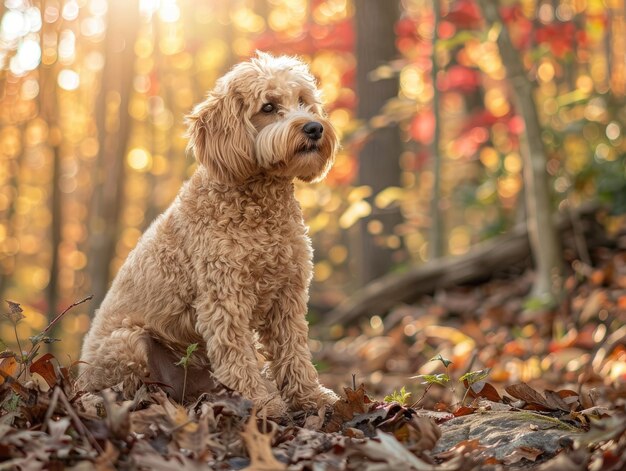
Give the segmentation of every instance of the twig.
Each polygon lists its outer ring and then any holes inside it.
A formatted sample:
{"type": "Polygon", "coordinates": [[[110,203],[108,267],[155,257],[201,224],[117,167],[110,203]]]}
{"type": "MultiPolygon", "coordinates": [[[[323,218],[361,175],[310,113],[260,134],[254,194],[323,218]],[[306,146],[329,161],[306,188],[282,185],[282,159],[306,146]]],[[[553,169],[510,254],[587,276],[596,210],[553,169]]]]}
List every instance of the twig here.
{"type": "Polygon", "coordinates": [[[43,422],[42,428],[42,432],[45,432],[47,428],[48,422],[51,418],[56,408],[61,390],[61,388],[57,386],[54,390],[47,409],[43,422]]]}
{"type": "Polygon", "coordinates": [[[24,359],[23,353],[18,333],[17,332],[17,324],[15,321],[13,324],[14,332],[18,347],[19,351],[20,363],[21,364],[20,369],[21,371],[22,365],[23,367],[22,363],[24,359]]]}
{"type": "Polygon", "coordinates": [[[429,383],[426,387],[421,397],[414,403],[410,406],[411,409],[415,408],[426,396],[429,390],[433,385],[435,383],[429,383]]]}
{"type": "Polygon", "coordinates": [[[68,414],[72,420],[78,432],[84,436],[94,449],[98,450],[98,453],[102,455],[104,451],[97,442],[89,430],[85,426],[77,415],[69,401],[61,389],[62,388],[57,387],[57,390],[59,390],[59,398],[63,404],[68,414]]]}
{"type": "MultiPolygon", "coordinates": [[[[73,308],[79,305],[84,303],[89,300],[93,299],[93,295],[90,295],[85,298],[79,301],[73,303],[51,321],[49,325],[45,328],[41,334],[39,334],[42,338],[44,334],[49,332],[52,327],[69,311],[73,308]]],[[[27,354],[25,358],[25,362],[21,365],[19,374],[17,375],[16,379],[19,379],[24,372],[27,371],[27,365],[32,359],[32,358],[36,353],[36,349],[41,341],[41,339],[33,343],[27,354]]],[[[17,338],[17,333],[16,328],[14,325],[16,336],[18,343],[19,348],[19,338],[17,338]]],[[[20,346],[20,355],[22,355],[21,350],[20,346]]]]}
{"type": "Polygon", "coordinates": [[[62,317],[70,310],[73,308],[90,300],[93,299],[93,295],[90,295],[79,301],[73,303],[51,321],[49,325],[45,328],[43,332],[44,334],[49,332],[49,331],[58,321],[62,317]]]}
{"type": "Polygon", "coordinates": [[[187,377],[188,372],[187,363],[185,363],[184,366],[184,372],[183,385],[181,397],[181,405],[184,405],[185,397],[186,393],[187,377]]]}
{"type": "MultiPolygon", "coordinates": [[[[472,371],[473,366],[478,356],[478,350],[474,349],[472,353],[472,356],[468,365],[467,370],[468,373],[472,371]]],[[[471,387],[471,384],[468,380],[468,386],[461,400],[461,406],[464,406],[464,402],[468,394],[471,387]]]]}

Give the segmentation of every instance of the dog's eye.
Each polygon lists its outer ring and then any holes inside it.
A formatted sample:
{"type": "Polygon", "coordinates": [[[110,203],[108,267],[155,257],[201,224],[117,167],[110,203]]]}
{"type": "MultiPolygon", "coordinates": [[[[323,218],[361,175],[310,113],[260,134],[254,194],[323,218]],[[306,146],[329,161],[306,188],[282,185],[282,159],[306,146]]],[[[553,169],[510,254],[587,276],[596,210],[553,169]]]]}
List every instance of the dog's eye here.
{"type": "Polygon", "coordinates": [[[267,103],[263,105],[261,109],[264,113],[272,113],[274,110],[275,112],[275,106],[271,103],[267,103]]]}
{"type": "Polygon", "coordinates": [[[301,97],[299,97],[299,104],[300,106],[304,106],[306,105],[305,100],[301,97]]]}

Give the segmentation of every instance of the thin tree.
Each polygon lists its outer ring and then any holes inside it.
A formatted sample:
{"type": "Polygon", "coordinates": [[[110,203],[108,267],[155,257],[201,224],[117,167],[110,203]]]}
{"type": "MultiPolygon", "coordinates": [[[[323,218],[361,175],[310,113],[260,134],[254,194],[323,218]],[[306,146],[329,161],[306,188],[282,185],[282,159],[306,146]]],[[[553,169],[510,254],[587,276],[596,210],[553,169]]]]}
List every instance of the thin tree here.
{"type": "Polygon", "coordinates": [[[548,175],[546,167],[547,161],[541,137],[541,128],[533,96],[534,86],[525,72],[520,53],[513,46],[507,29],[500,16],[497,2],[486,0],[477,0],[489,28],[501,28],[497,40],[502,61],[507,71],[507,76],[511,87],[515,108],[525,122],[525,131],[521,144],[521,150],[524,166],[523,172],[525,188],[525,197],[529,237],[536,273],[532,295],[549,305],[555,302],[560,294],[562,282],[562,259],[560,245],[552,219],[552,200],[548,175]]]}
{"type": "MultiPolygon", "coordinates": [[[[49,324],[56,316],[56,310],[58,302],[59,248],[61,242],[62,216],[62,195],[59,184],[61,173],[61,133],[58,126],[58,105],[56,80],[56,62],[52,64],[41,64],[39,71],[40,92],[39,97],[39,115],[46,123],[48,127],[48,140],[47,145],[52,155],[52,167],[50,205],[51,216],[50,235],[51,253],[49,273],[49,280],[46,290],[47,303],[48,307],[47,315],[49,324]]],[[[43,38],[45,34],[50,32],[44,29],[54,30],[54,34],[58,34],[59,23],[45,23],[43,16],[46,9],[47,2],[43,0],[41,7],[42,23],[44,30],[41,35],[41,51],[45,50],[43,38]]]]}
{"type": "MultiPolygon", "coordinates": [[[[355,0],[355,8],[357,77],[356,82],[359,100],[357,108],[357,117],[365,122],[380,113],[387,100],[396,96],[398,92],[398,81],[396,76],[375,81],[371,80],[371,72],[380,66],[387,64],[397,56],[394,27],[399,15],[399,3],[386,0],[355,0]]],[[[377,130],[364,145],[359,154],[359,164],[358,181],[360,185],[369,185],[375,195],[389,186],[399,186],[400,180],[399,157],[403,149],[398,128],[392,126],[377,130]]],[[[360,235],[361,249],[359,254],[361,283],[364,284],[387,273],[393,267],[392,250],[376,243],[368,229],[368,223],[374,219],[381,222],[385,231],[389,231],[402,220],[398,210],[391,210],[365,218],[360,223],[360,235]]]]}
{"type": "Polygon", "coordinates": [[[105,295],[111,275],[110,266],[115,254],[124,191],[125,171],[125,157],[130,131],[130,117],[128,113],[128,106],[131,93],[134,73],[134,46],[137,35],[139,19],[139,9],[138,0],[129,1],[113,0],[109,2],[107,17],[107,30],[105,42],[105,64],[102,76],[100,93],[96,102],[96,124],[98,132],[99,148],[96,165],[95,186],[92,198],[90,229],[91,238],[90,243],[89,268],[92,291],[94,298],[93,307],[97,308],[105,295]],[[118,101],[118,119],[109,119],[108,106],[111,100],[118,101]]]}
{"type": "Polygon", "coordinates": [[[441,122],[439,104],[439,91],[437,87],[437,76],[439,70],[437,60],[437,32],[440,16],[440,2],[437,0],[432,0],[432,6],[434,19],[432,47],[432,56],[431,60],[432,64],[431,77],[433,89],[432,109],[435,125],[431,150],[433,181],[433,189],[431,197],[430,206],[431,229],[430,232],[430,260],[440,258],[444,253],[444,242],[442,211],[440,210],[441,192],[441,164],[442,159],[440,145],[440,126],[441,122]]]}

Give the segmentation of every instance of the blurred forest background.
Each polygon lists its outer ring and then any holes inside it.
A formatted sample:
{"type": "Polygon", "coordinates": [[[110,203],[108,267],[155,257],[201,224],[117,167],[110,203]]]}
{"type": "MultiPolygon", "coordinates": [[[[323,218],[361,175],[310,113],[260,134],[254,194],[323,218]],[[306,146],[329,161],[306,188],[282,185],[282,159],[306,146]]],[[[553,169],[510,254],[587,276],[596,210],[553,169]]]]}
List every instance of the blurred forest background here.
{"type": "MultiPolygon", "coordinates": [[[[534,213],[581,206],[586,201],[608,201],[611,213],[605,221],[610,232],[623,223],[626,209],[626,58],[626,2],[618,0],[521,0],[496,2],[465,0],[429,0],[41,0],[4,0],[0,8],[0,298],[21,302],[28,316],[17,328],[22,339],[42,330],[61,309],[93,292],[95,300],[65,315],[56,335],[64,337],[60,349],[76,359],[82,336],[112,277],[147,226],[170,202],[197,165],[185,149],[183,117],[229,67],[259,50],[303,56],[318,79],[332,120],[342,136],[343,148],[326,182],[297,188],[315,247],[315,277],[311,295],[312,314],[324,313],[373,279],[445,256],[464,256],[479,242],[505,234],[534,213]],[[542,153],[531,198],[524,198],[524,162],[530,149],[542,153]],[[542,200],[532,200],[541,185],[546,191],[542,200]]],[[[2,323],[0,337],[9,344],[13,336],[12,325],[2,323]]]]}

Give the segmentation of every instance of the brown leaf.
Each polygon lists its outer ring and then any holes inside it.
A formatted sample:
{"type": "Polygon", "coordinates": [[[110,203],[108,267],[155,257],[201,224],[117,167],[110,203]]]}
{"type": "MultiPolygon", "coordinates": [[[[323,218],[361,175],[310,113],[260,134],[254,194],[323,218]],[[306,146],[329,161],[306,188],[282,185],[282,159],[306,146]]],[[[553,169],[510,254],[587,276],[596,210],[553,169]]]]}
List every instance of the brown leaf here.
{"type": "Polygon", "coordinates": [[[525,383],[520,383],[504,387],[505,389],[510,395],[527,403],[531,407],[526,407],[535,410],[561,410],[569,412],[570,409],[560,396],[552,391],[546,391],[546,398],[525,383]]]}
{"type": "Polygon", "coordinates": [[[471,407],[461,406],[460,407],[453,412],[453,413],[455,417],[459,417],[467,415],[474,413],[476,409],[471,407]]]}
{"type": "Polygon", "coordinates": [[[424,417],[418,417],[414,416],[407,424],[409,427],[409,432],[408,441],[412,452],[421,452],[427,450],[432,450],[441,436],[441,429],[432,419],[428,419],[424,417]]]}
{"type": "MultiPolygon", "coordinates": [[[[502,398],[497,391],[494,386],[489,383],[481,381],[470,385],[469,395],[474,398],[480,397],[485,398],[493,402],[501,402],[502,398]]],[[[467,388],[467,381],[463,381],[466,388],[467,388]]]]}
{"type": "Polygon", "coordinates": [[[49,387],[53,387],[57,382],[58,380],[54,366],[51,361],[56,358],[50,353],[46,353],[39,358],[34,362],[32,364],[29,369],[31,373],[37,373],[45,380],[49,387]]]}
{"type": "Polygon", "coordinates": [[[327,432],[336,432],[342,429],[343,424],[353,418],[355,414],[364,413],[368,411],[372,404],[372,402],[366,394],[364,384],[362,384],[355,390],[346,387],[344,390],[346,397],[345,399],[341,399],[334,404],[334,410],[330,420],[324,430],[327,432]]]}
{"type": "Polygon", "coordinates": [[[461,454],[467,454],[478,450],[482,450],[486,448],[485,446],[481,445],[479,439],[470,439],[459,442],[448,450],[439,453],[436,455],[436,459],[447,460],[461,454]]]}
{"type": "Polygon", "coordinates": [[[376,440],[368,440],[361,443],[354,443],[351,448],[346,450],[350,455],[350,462],[354,464],[354,469],[363,469],[371,467],[372,461],[385,463],[385,468],[381,465],[376,469],[403,470],[431,470],[434,468],[432,464],[420,459],[408,450],[392,435],[377,430],[376,440]]]}
{"type": "Polygon", "coordinates": [[[523,446],[516,449],[509,455],[505,457],[502,461],[504,465],[510,465],[518,462],[522,460],[522,459],[526,459],[534,463],[538,457],[543,454],[543,450],[541,450],[531,447],[523,446]]]}
{"type": "Polygon", "coordinates": [[[316,431],[320,430],[324,422],[326,407],[324,406],[317,411],[319,412],[315,415],[312,415],[306,418],[303,428],[316,431]]]}
{"type": "Polygon", "coordinates": [[[3,358],[0,362],[0,384],[4,383],[6,378],[14,376],[17,370],[18,366],[17,362],[14,356],[3,358]]]}
{"type": "Polygon", "coordinates": [[[570,408],[561,396],[556,392],[549,390],[544,390],[544,394],[546,398],[546,402],[551,408],[569,412],[570,408]]]}
{"type": "Polygon", "coordinates": [[[425,417],[433,419],[438,425],[454,418],[454,416],[452,413],[445,411],[432,411],[423,409],[416,411],[418,417],[425,417]]]}
{"type": "MultiPolygon", "coordinates": [[[[271,444],[276,429],[274,428],[267,434],[260,432],[257,425],[256,416],[254,410],[241,435],[245,443],[250,458],[251,464],[244,470],[255,471],[272,471],[283,470],[287,468],[286,464],[279,461],[273,456],[271,444]]],[[[273,422],[267,422],[269,425],[273,422]]]]}

